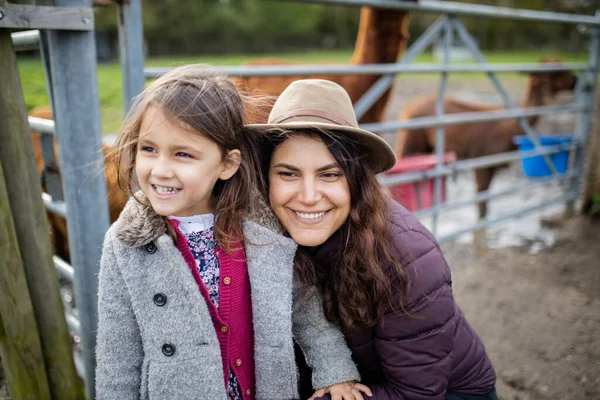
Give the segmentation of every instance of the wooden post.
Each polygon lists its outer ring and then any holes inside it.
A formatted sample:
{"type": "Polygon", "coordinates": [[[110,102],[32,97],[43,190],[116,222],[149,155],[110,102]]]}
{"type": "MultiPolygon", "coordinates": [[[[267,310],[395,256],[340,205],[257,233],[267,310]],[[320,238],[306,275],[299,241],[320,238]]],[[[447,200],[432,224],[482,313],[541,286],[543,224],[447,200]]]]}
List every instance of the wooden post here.
{"type": "MultiPolygon", "coordinates": [[[[0,354],[4,367],[11,396],[14,400],[31,399],[50,400],[51,397],[44,365],[44,360],[34,312],[29,293],[28,287],[11,212],[2,164],[0,164],[0,255],[0,318],[3,329],[0,330],[0,354]]],[[[8,31],[0,30],[0,37],[4,36],[8,31]]],[[[5,55],[0,50],[0,59],[5,55]]],[[[4,117],[0,112],[0,119],[4,117]]]]}
{"type": "Polygon", "coordinates": [[[589,154],[584,183],[583,206],[583,213],[589,213],[593,206],[593,199],[594,195],[600,195],[600,89],[597,89],[596,94],[596,107],[595,116],[592,129],[590,135],[590,144],[588,150],[589,154]]]}
{"type": "MultiPolygon", "coordinates": [[[[13,214],[16,238],[29,290],[25,289],[31,298],[39,332],[44,360],[40,365],[45,365],[49,384],[53,399],[84,399],[81,383],[75,369],[70,339],[60,296],[57,273],[52,262],[52,253],[45,210],[41,197],[41,188],[35,168],[32,142],[30,137],[25,105],[14,51],[9,30],[0,29],[0,72],[2,70],[0,90],[0,160],[3,167],[8,201],[2,200],[3,213],[13,214]]],[[[12,323],[5,320],[5,330],[9,330],[12,323]]],[[[4,290],[0,296],[4,297],[4,290]]]]}

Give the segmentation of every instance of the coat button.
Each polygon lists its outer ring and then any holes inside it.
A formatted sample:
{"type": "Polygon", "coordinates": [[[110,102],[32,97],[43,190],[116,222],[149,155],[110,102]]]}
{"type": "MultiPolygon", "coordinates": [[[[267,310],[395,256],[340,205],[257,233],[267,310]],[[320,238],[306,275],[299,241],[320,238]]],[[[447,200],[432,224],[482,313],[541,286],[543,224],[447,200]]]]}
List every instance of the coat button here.
{"type": "Polygon", "coordinates": [[[226,277],[223,279],[223,283],[226,285],[228,285],[232,282],[231,281],[230,277],[226,277]]]}
{"type": "Polygon", "coordinates": [[[157,247],[152,241],[144,246],[145,251],[150,254],[153,254],[157,251],[157,247]]]}
{"type": "Polygon", "coordinates": [[[160,307],[164,306],[167,302],[167,296],[162,293],[158,293],[154,295],[153,300],[156,305],[160,307]]]}
{"type": "Polygon", "coordinates": [[[242,361],[241,359],[237,359],[235,363],[236,366],[239,367],[242,365],[242,361]]]}
{"type": "Polygon", "coordinates": [[[175,346],[171,344],[167,343],[164,343],[162,347],[162,351],[165,356],[172,356],[175,352],[175,346]]]}
{"type": "Polygon", "coordinates": [[[220,328],[220,331],[223,333],[227,333],[228,331],[228,327],[224,325],[220,328]]]}
{"type": "Polygon", "coordinates": [[[247,389],[245,392],[246,397],[247,396],[250,396],[252,393],[251,389],[247,389]]]}

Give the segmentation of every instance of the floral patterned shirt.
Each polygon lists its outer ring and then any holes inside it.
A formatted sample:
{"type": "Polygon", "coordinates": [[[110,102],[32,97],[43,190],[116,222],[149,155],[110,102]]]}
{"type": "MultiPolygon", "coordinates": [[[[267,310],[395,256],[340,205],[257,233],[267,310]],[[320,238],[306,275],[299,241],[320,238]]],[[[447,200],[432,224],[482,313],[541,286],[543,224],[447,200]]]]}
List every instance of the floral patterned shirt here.
{"type": "MultiPolygon", "coordinates": [[[[219,261],[217,256],[218,244],[214,237],[214,217],[210,214],[206,214],[187,217],[171,217],[180,221],[179,227],[181,232],[186,236],[190,250],[196,261],[198,271],[209,294],[210,299],[217,308],[219,304],[219,261]]],[[[242,400],[241,388],[231,366],[228,380],[227,391],[228,398],[232,400],[242,400]]]]}
{"type": "Polygon", "coordinates": [[[198,271],[208,291],[210,299],[218,309],[219,303],[219,261],[216,254],[218,246],[214,238],[214,226],[198,232],[193,232],[187,235],[188,243],[190,250],[196,261],[198,271]]]}

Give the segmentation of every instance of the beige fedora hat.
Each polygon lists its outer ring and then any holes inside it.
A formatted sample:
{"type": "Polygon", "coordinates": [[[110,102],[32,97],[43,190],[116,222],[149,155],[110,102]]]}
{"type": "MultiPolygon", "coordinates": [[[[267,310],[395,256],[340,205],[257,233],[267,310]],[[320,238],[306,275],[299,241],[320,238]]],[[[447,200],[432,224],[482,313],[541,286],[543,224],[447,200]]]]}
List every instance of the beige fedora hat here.
{"type": "Polygon", "coordinates": [[[357,143],[363,146],[367,162],[375,173],[383,172],[393,167],[396,162],[396,156],[393,150],[384,139],[373,133],[359,128],[350,97],[344,88],[331,81],[319,79],[305,79],[294,81],[283,91],[274,104],[266,124],[250,124],[249,127],[261,130],[267,130],[275,128],[292,130],[313,129],[336,133],[350,137],[357,143]]]}

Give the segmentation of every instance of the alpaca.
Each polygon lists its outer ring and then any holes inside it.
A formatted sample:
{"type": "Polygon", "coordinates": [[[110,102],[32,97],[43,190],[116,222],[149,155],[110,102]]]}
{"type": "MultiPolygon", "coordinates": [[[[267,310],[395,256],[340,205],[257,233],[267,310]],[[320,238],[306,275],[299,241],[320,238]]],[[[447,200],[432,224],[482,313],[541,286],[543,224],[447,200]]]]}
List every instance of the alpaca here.
{"type": "MultiPolygon", "coordinates": [[[[516,145],[512,142],[515,136],[525,134],[517,119],[510,120],[488,121],[450,125],[445,127],[445,151],[454,152],[458,159],[474,158],[516,150],[516,145]]],[[[577,80],[576,76],[570,71],[529,73],[528,88],[521,107],[535,107],[548,105],[552,103],[556,94],[561,91],[573,91],[577,80]]],[[[436,127],[427,127],[413,130],[398,130],[395,150],[398,157],[435,152],[436,138],[436,127]]],[[[437,97],[432,94],[413,99],[402,111],[400,120],[406,121],[414,118],[436,116],[435,112],[437,97]]],[[[443,103],[443,114],[450,114],[499,110],[503,108],[469,103],[445,96],[443,103]]],[[[475,175],[477,192],[487,191],[495,173],[500,166],[492,166],[475,170],[475,175]]],[[[487,202],[479,202],[479,219],[485,219],[487,212],[487,202]]],[[[532,127],[539,119],[538,115],[525,118],[532,127]]],[[[557,62],[553,59],[545,59],[541,62],[557,62]]]]}
{"type": "MultiPolygon", "coordinates": [[[[365,6],[361,8],[360,21],[354,52],[350,63],[354,65],[390,63],[395,63],[404,50],[408,39],[408,29],[409,15],[408,11],[379,9],[365,6]]],[[[278,96],[293,80],[308,78],[315,78],[326,79],[336,82],[346,89],[354,104],[382,75],[324,75],[245,77],[235,79],[236,85],[245,92],[253,93],[257,92],[270,96],[278,96]]],[[[358,121],[362,123],[382,122],[384,118],[384,112],[391,93],[391,87],[358,121]]],[[[254,123],[266,123],[270,107],[266,109],[261,112],[254,111],[249,113],[249,120],[254,123]]],[[[265,59],[249,62],[245,65],[291,65],[292,63],[283,60],[265,59]]]]}
{"type": "MultiPolygon", "coordinates": [[[[117,172],[116,165],[111,160],[105,161],[105,174],[107,185],[108,202],[111,222],[115,222],[124,207],[129,197],[130,196],[117,185],[117,172]]],[[[47,217],[49,222],[51,242],[57,255],[64,260],[69,261],[70,257],[67,228],[67,221],[61,216],[47,211],[47,217]]],[[[33,145],[36,164],[36,170],[42,182],[43,189],[47,190],[44,183],[44,175],[47,169],[52,169],[59,171],[58,166],[49,166],[44,162],[41,143],[41,133],[32,130],[31,134],[33,145]]],[[[37,107],[29,112],[30,116],[47,119],[52,119],[52,114],[49,107],[37,107]]],[[[111,146],[103,145],[103,152],[105,160],[107,155],[111,150],[111,146]]],[[[58,160],[58,152],[56,141],[54,141],[54,156],[58,160]]]]}

